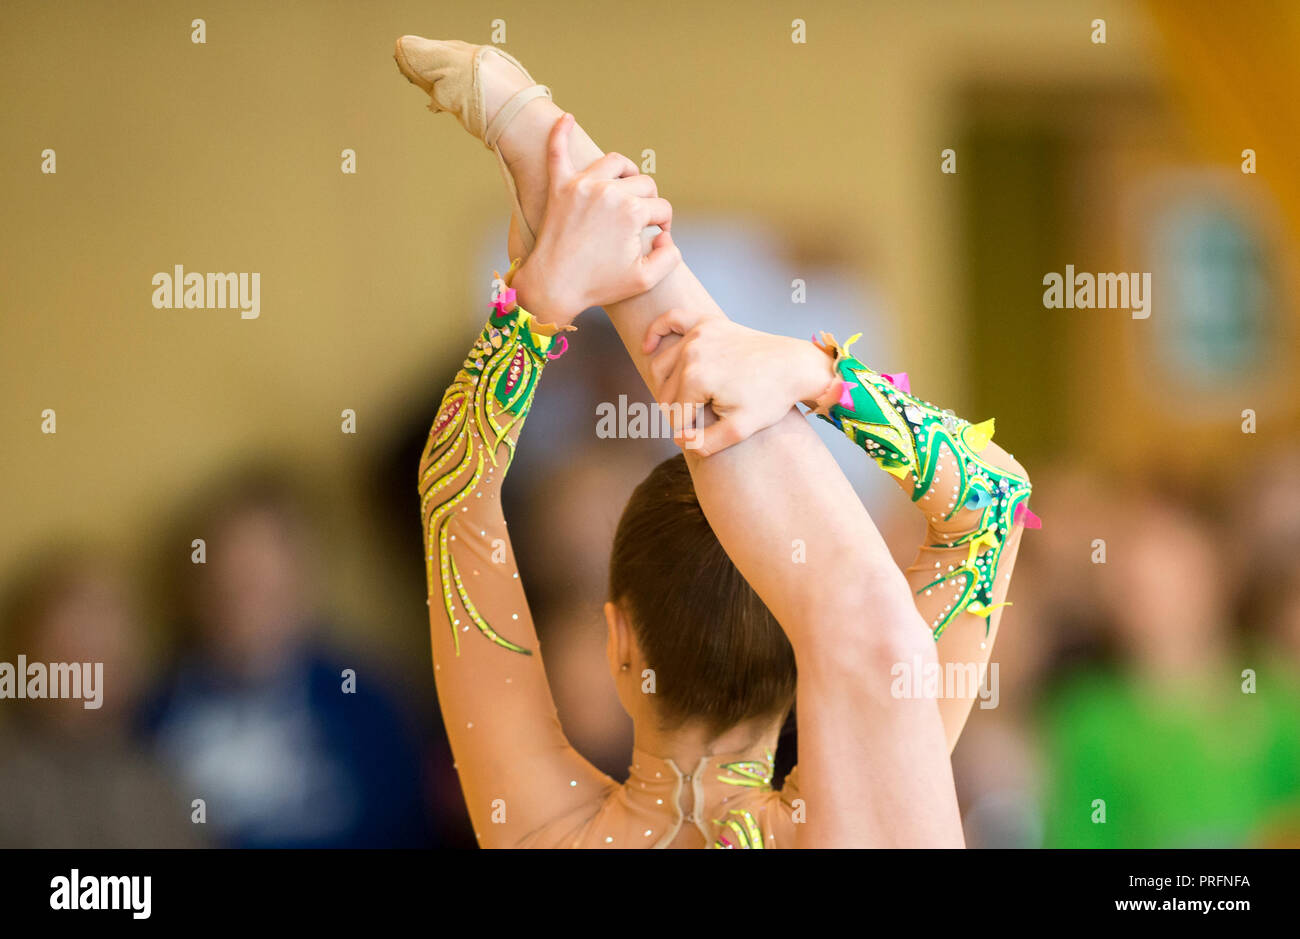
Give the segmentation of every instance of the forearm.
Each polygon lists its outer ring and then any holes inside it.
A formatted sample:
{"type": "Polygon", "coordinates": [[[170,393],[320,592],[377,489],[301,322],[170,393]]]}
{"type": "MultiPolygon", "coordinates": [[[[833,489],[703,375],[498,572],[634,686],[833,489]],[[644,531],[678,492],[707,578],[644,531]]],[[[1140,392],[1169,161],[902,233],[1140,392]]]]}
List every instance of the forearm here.
{"type": "Polygon", "coordinates": [[[1032,490],[1026,470],[992,441],[993,421],[972,424],[912,394],[906,373],[891,375],[874,372],[827,336],[823,337],[839,378],[818,406],[819,414],[844,432],[893,477],[926,518],[926,535],[906,575],[917,607],[937,640],[940,672],[944,677],[938,701],[950,747],[955,745],[976,697],[996,694],[995,678],[986,672],[1025,521],[1037,522],[1027,504],[1032,490]]]}
{"type": "MultiPolygon", "coordinates": [[[[937,640],[938,666],[945,676],[954,676],[938,703],[950,751],[956,745],[976,700],[982,701],[981,707],[996,707],[999,699],[999,675],[992,654],[1003,610],[997,609],[986,619],[965,612],[955,619],[937,640]]],[[[936,561],[944,570],[950,564],[959,564],[966,558],[961,548],[935,549],[930,547],[931,539],[921,547],[914,562],[905,573],[923,616],[930,622],[934,614],[933,594],[927,596],[925,591],[934,578],[936,561]]],[[[1014,529],[998,561],[995,576],[994,603],[1005,602],[1023,530],[1021,526],[1014,529]]]]}
{"type": "Polygon", "coordinates": [[[432,651],[440,705],[472,821],[484,847],[509,845],[553,815],[593,798],[609,782],[569,748],[558,723],[529,610],[510,545],[500,498],[501,487],[554,340],[522,310],[493,313],[443,398],[420,464],[419,487],[423,522],[432,651]]]}
{"type": "Polygon", "coordinates": [[[495,540],[488,537],[485,525],[504,529],[499,493],[551,347],[555,345],[554,330],[539,326],[525,310],[495,308],[444,395],[420,461],[419,490],[426,551],[426,574],[431,599],[438,598],[437,610],[449,628],[456,654],[460,654],[461,633],[473,629],[503,649],[528,655],[529,649],[504,637],[480,610],[471,592],[465,560],[457,560],[462,552],[487,568],[483,584],[503,574],[500,564],[488,566],[495,540]]]}

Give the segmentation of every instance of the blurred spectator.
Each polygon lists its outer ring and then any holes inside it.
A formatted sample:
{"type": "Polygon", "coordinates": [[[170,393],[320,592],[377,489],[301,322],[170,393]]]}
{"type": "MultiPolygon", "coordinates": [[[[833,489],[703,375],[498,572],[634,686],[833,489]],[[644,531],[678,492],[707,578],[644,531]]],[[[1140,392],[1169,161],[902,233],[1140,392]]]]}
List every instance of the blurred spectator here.
{"type": "Polygon", "coordinates": [[[136,698],[144,651],[141,626],[126,578],[115,564],[87,548],[58,548],[34,562],[15,581],[5,602],[0,660],[16,667],[22,654],[28,663],[102,665],[102,682],[93,691],[82,685],[83,698],[3,699],[0,712],[8,719],[0,730],[0,847],[71,848],[189,847],[200,844],[199,830],[191,823],[189,803],[175,791],[162,772],[130,738],[128,716],[136,698]]]}
{"type": "Polygon", "coordinates": [[[1085,670],[1062,681],[1045,711],[1050,785],[1047,845],[1078,847],[1224,847],[1250,844],[1260,820],[1293,804],[1300,789],[1300,711],[1282,683],[1264,680],[1257,656],[1244,660],[1234,648],[1226,558],[1213,529],[1179,504],[1143,495],[1128,505],[1105,565],[1106,593],[1116,648],[1124,662],[1085,670]],[[1259,673],[1254,693],[1244,693],[1246,667],[1259,673]],[[1105,821],[1101,822],[1098,800],[1104,801],[1105,821]]]}
{"type": "Polygon", "coordinates": [[[1266,813],[1260,820],[1252,840],[1258,846],[1300,848],[1300,763],[1295,759],[1300,750],[1300,553],[1291,553],[1284,564],[1277,558],[1264,569],[1269,572],[1250,581],[1255,590],[1251,611],[1257,618],[1250,631],[1255,640],[1245,665],[1256,670],[1261,693],[1274,702],[1287,739],[1270,757],[1277,763],[1273,769],[1282,791],[1279,805],[1266,813]]]}
{"type": "Polygon", "coordinates": [[[205,799],[207,823],[223,844],[239,847],[421,847],[436,843],[424,797],[428,767],[413,729],[380,675],[355,656],[339,657],[323,642],[325,620],[315,603],[313,531],[291,483],[274,472],[252,471],[235,478],[211,503],[192,532],[206,541],[206,564],[184,564],[177,593],[187,614],[187,646],[145,713],[144,724],[159,754],[183,779],[187,798],[205,799]]]}

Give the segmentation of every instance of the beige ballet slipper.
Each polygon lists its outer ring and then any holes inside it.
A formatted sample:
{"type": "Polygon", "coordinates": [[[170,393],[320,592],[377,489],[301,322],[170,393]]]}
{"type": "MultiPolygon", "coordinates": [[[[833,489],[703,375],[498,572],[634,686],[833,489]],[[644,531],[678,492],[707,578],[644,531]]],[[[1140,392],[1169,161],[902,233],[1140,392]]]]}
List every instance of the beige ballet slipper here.
{"type": "Polygon", "coordinates": [[[513,178],[497,145],[502,133],[522,108],[537,97],[552,97],[547,86],[536,84],[526,69],[511,55],[492,45],[474,45],[457,40],[437,41],[407,34],[396,41],[395,58],[399,69],[406,78],[430,96],[429,111],[448,111],[455,115],[467,131],[495,153],[504,179],[513,201],[513,213],[526,251],[531,252],[535,242],[534,233],[524,217],[513,178]],[[520,71],[529,84],[510,98],[488,122],[485,112],[484,94],[479,79],[480,64],[486,55],[497,55],[520,71]]]}

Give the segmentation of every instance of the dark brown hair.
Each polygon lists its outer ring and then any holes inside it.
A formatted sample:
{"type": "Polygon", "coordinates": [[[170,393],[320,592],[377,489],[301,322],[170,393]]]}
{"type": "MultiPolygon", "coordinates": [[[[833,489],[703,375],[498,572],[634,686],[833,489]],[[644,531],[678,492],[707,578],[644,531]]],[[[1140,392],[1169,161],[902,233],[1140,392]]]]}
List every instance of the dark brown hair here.
{"type": "Polygon", "coordinates": [[[796,674],[794,653],[780,625],[728,557],[700,508],[684,458],[678,455],[659,464],[636,488],[622,514],[615,536],[610,565],[610,596],[628,619],[649,666],[655,670],[656,701],[662,721],[671,728],[692,719],[701,720],[717,734],[749,718],[784,716],[794,701],[796,674]]]}

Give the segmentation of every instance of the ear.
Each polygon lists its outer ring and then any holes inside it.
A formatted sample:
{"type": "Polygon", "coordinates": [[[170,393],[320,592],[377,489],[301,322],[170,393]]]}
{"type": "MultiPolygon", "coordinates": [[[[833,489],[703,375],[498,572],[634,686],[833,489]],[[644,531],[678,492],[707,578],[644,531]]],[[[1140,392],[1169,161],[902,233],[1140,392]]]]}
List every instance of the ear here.
{"type": "Polygon", "coordinates": [[[608,600],[604,605],[603,610],[607,626],[607,656],[611,673],[617,676],[623,664],[631,662],[633,640],[626,620],[617,604],[608,600]]]}

